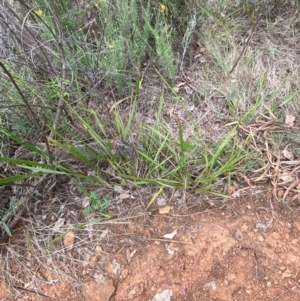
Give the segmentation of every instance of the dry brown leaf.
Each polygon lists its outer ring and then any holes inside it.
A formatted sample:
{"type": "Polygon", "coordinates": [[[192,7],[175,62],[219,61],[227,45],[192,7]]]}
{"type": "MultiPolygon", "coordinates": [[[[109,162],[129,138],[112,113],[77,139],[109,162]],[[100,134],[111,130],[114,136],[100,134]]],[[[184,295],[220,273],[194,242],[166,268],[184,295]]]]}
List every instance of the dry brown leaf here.
{"type": "Polygon", "coordinates": [[[121,186],[117,185],[115,185],[113,189],[114,189],[115,192],[120,194],[123,193],[123,188],[121,186]]]}
{"type": "Polygon", "coordinates": [[[289,182],[293,181],[294,179],[294,177],[289,173],[284,173],[279,175],[279,179],[286,183],[289,182]]]}
{"type": "Polygon", "coordinates": [[[279,189],[277,192],[277,196],[280,197],[282,197],[284,194],[284,190],[283,189],[279,189]]]}
{"type": "Polygon", "coordinates": [[[52,229],[53,232],[58,232],[59,229],[64,225],[65,219],[63,218],[58,218],[58,219],[54,225],[52,229]]]}
{"type": "Polygon", "coordinates": [[[290,127],[294,126],[294,124],[296,117],[293,115],[291,115],[287,114],[285,118],[285,122],[288,126],[292,126],[290,127]]]}
{"type": "Polygon", "coordinates": [[[238,228],[236,229],[235,238],[239,241],[241,241],[243,239],[243,235],[240,229],[238,228]]]}
{"type": "Polygon", "coordinates": [[[128,193],[122,193],[124,194],[120,194],[118,197],[118,201],[120,201],[130,198],[130,194],[128,193]]]}
{"type": "Polygon", "coordinates": [[[298,186],[300,182],[300,181],[299,179],[295,179],[297,180],[294,180],[286,190],[283,196],[283,201],[285,200],[287,196],[291,189],[293,189],[293,188],[298,186]]]}
{"type": "Polygon", "coordinates": [[[181,82],[177,84],[173,87],[173,89],[177,94],[179,91],[181,86],[187,85],[186,84],[186,82],[181,82]]]}
{"type": "Polygon", "coordinates": [[[189,86],[185,86],[184,88],[187,95],[192,95],[194,91],[193,92],[193,88],[192,90],[189,86]]]}
{"type": "Polygon", "coordinates": [[[104,230],[103,230],[98,240],[100,241],[108,235],[109,231],[109,229],[107,228],[104,230]]]}
{"type": "Polygon", "coordinates": [[[235,198],[239,198],[240,196],[240,192],[238,191],[236,191],[232,193],[232,197],[235,198]]]}
{"type": "Polygon", "coordinates": [[[138,250],[136,249],[131,252],[130,251],[128,248],[126,251],[126,255],[128,263],[130,263],[132,258],[136,252],[138,250]]]}
{"type": "Polygon", "coordinates": [[[292,276],[292,272],[290,270],[286,269],[282,274],[283,279],[284,278],[288,278],[292,276]]]}
{"type": "Polygon", "coordinates": [[[102,254],[100,253],[104,250],[103,249],[101,245],[97,245],[95,249],[95,254],[97,255],[102,254]]]}
{"type": "Polygon", "coordinates": [[[248,230],[249,228],[247,223],[245,223],[241,226],[240,230],[243,232],[249,231],[248,230]]]}
{"type": "Polygon", "coordinates": [[[113,104],[110,108],[110,114],[112,112],[114,108],[126,100],[130,98],[131,98],[131,96],[127,96],[127,97],[121,99],[113,104]]]}
{"type": "Polygon", "coordinates": [[[236,190],[236,187],[235,186],[231,186],[227,188],[227,193],[228,195],[232,195],[236,190]]]}
{"type": "Polygon", "coordinates": [[[167,199],[163,197],[158,197],[156,202],[158,206],[159,207],[163,207],[167,205],[167,199]]]}
{"type": "Polygon", "coordinates": [[[283,153],[284,157],[290,160],[293,160],[294,159],[294,155],[293,152],[289,151],[288,150],[289,145],[287,145],[283,151],[283,153]]]}
{"type": "Polygon", "coordinates": [[[172,208],[171,206],[167,206],[159,208],[159,213],[162,214],[166,214],[170,213],[170,212],[172,208]]]}
{"type": "Polygon", "coordinates": [[[199,59],[200,63],[205,63],[206,61],[205,56],[204,58],[203,53],[200,53],[194,56],[195,61],[197,59],[199,59]]]}
{"type": "MultiPolygon", "coordinates": [[[[277,118],[273,113],[271,109],[265,105],[263,105],[268,111],[269,115],[275,120],[277,120],[277,118]]],[[[261,114],[263,116],[267,119],[268,119],[265,115],[261,114]]]]}
{"type": "Polygon", "coordinates": [[[82,207],[85,208],[90,205],[91,201],[90,200],[88,197],[85,197],[82,201],[82,207]]]}
{"type": "Polygon", "coordinates": [[[75,236],[74,230],[69,230],[65,236],[64,239],[64,244],[67,249],[70,250],[73,248],[75,236]]]}

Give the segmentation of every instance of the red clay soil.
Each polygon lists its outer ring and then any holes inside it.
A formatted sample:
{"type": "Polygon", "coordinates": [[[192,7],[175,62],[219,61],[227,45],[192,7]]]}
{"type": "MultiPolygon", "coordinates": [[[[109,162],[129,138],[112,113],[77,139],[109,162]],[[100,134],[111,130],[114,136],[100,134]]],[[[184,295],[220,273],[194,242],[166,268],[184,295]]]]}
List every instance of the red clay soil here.
{"type": "MultiPolygon", "coordinates": [[[[123,247],[113,254],[105,257],[104,271],[96,270],[97,260],[103,260],[100,256],[91,258],[91,264],[82,270],[78,283],[74,283],[66,278],[58,281],[50,281],[57,278],[57,275],[44,272],[43,278],[49,280],[41,288],[37,294],[26,288],[13,289],[3,282],[0,287],[0,300],[58,300],[121,301],[125,300],[146,301],[210,300],[223,301],[237,300],[250,301],[256,300],[265,301],[300,300],[300,221],[298,217],[275,214],[263,223],[258,220],[257,214],[249,212],[229,222],[222,213],[210,215],[209,219],[203,215],[190,216],[189,221],[184,224],[173,223],[164,216],[157,216],[153,217],[151,229],[142,227],[139,223],[132,222],[129,226],[130,233],[141,233],[146,240],[142,247],[123,247]]],[[[96,251],[104,254],[105,245],[96,251]]],[[[72,250],[67,256],[72,256],[72,250]]]]}

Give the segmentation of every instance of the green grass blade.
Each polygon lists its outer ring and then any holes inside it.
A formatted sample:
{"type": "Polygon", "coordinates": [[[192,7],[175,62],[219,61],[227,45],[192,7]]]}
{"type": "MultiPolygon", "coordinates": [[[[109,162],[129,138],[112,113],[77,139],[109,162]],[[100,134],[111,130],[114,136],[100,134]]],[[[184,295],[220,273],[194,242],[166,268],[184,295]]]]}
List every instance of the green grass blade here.
{"type": "Polygon", "coordinates": [[[44,174],[42,173],[34,173],[30,174],[18,175],[14,176],[6,177],[0,179],[0,185],[10,184],[13,183],[24,180],[31,178],[38,177],[44,174]]]}

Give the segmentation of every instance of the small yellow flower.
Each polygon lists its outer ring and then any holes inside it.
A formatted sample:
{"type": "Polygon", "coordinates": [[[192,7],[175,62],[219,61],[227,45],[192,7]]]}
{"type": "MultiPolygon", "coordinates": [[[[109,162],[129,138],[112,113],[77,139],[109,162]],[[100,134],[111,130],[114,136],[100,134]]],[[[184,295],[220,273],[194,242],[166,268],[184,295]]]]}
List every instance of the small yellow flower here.
{"type": "Polygon", "coordinates": [[[109,18],[104,18],[104,22],[107,23],[108,19],[109,18]]]}
{"type": "Polygon", "coordinates": [[[34,10],[34,13],[40,17],[43,15],[43,10],[39,9],[38,10],[34,10]]]}
{"type": "Polygon", "coordinates": [[[115,45],[114,44],[110,44],[109,43],[108,48],[111,49],[115,48],[115,45]]]}
{"type": "Polygon", "coordinates": [[[94,5],[97,9],[99,5],[99,3],[94,3],[94,5]]]}
{"type": "Polygon", "coordinates": [[[160,6],[161,13],[162,12],[164,12],[166,10],[166,6],[165,5],[161,3],[160,6]]]}

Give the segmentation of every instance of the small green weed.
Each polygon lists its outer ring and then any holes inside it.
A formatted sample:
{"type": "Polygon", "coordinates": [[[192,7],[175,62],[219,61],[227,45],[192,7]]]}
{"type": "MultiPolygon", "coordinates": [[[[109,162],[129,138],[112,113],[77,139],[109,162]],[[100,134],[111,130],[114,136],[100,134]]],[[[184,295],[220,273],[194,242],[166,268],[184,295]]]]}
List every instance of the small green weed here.
{"type": "Polygon", "coordinates": [[[109,207],[111,203],[110,200],[106,199],[104,199],[100,200],[97,195],[96,192],[92,191],[88,196],[89,200],[90,198],[91,203],[90,205],[83,209],[83,211],[82,211],[84,215],[88,215],[94,213],[103,213],[103,211],[109,207]]]}
{"type": "Polygon", "coordinates": [[[1,230],[1,226],[7,234],[7,235],[11,236],[12,234],[8,224],[9,219],[13,217],[16,214],[17,210],[17,209],[21,203],[16,201],[13,197],[10,197],[9,200],[9,207],[2,212],[1,213],[0,224],[0,228],[1,230]]]}

